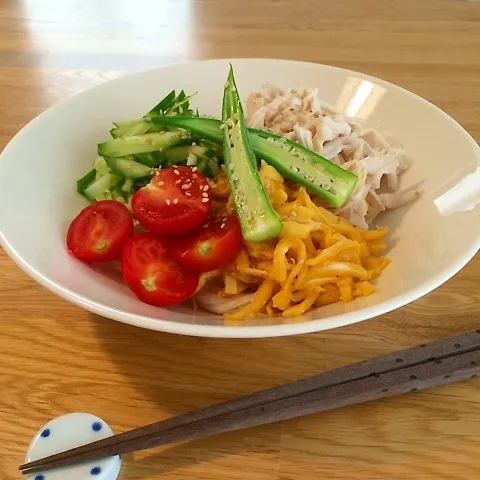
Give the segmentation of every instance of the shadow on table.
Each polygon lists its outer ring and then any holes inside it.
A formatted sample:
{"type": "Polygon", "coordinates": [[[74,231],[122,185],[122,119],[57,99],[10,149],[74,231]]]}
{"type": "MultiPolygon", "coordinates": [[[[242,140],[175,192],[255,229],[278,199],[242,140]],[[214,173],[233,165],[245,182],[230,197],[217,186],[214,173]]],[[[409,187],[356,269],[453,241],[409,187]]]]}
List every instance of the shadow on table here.
{"type": "Polygon", "coordinates": [[[322,334],[288,337],[257,339],[216,339],[191,337],[161,333],[123,324],[92,314],[91,317],[100,341],[118,369],[132,385],[162,407],[175,414],[198,408],[318,373],[326,369],[337,367],[349,362],[348,351],[338,357],[338,350],[332,348],[332,342],[338,342],[341,349],[341,335],[322,334]]]}
{"type": "MultiPolygon", "coordinates": [[[[173,416],[317,373],[334,365],[323,358],[322,345],[327,340],[320,336],[309,336],[263,339],[213,339],[179,336],[141,329],[93,315],[92,319],[99,339],[109,356],[115,363],[118,370],[133,387],[160,408],[158,421],[167,416],[173,416]]],[[[241,454],[249,450],[271,454],[279,440],[280,424],[262,427],[261,438],[252,430],[224,434],[206,439],[202,439],[175,446],[165,446],[158,452],[141,454],[136,461],[130,457],[129,462],[135,462],[136,473],[145,469],[145,479],[152,475],[152,470],[163,473],[193,464],[203,463],[223,457],[241,454]]]]}

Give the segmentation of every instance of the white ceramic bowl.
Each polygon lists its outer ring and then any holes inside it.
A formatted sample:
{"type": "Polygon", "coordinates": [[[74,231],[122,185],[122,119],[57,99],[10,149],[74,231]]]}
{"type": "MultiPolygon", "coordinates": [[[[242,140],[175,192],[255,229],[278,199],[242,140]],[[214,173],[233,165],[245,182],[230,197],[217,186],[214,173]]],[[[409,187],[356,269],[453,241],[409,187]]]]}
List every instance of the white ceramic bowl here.
{"type": "Polygon", "coordinates": [[[338,304],[312,312],[301,319],[249,319],[240,327],[225,326],[221,317],[192,311],[186,306],[164,309],[152,307],[137,300],[122,283],[119,277],[101,266],[92,268],[71,257],[65,249],[64,238],[70,221],[86,203],[75,191],[75,180],[88,170],[95,155],[97,143],[107,138],[112,121],[139,117],[173,88],[197,93],[193,103],[205,114],[219,115],[223,87],[227,73],[228,60],[205,61],[149,70],[114,80],[84,92],[40,115],[15,136],[0,156],[0,241],[10,257],[28,274],[44,286],[70,301],[93,312],[116,320],[150,329],[190,335],[224,337],[267,337],[312,332],[349,324],[377,316],[402,306],[431,291],[451,277],[466,264],[477,251],[480,244],[480,208],[477,202],[480,195],[480,148],[459,124],[432,104],[392,84],[358,73],[328,66],[288,61],[257,59],[233,60],[239,91],[244,96],[268,80],[284,86],[310,86],[319,88],[320,96],[341,110],[365,120],[368,125],[385,128],[402,142],[414,162],[404,178],[405,185],[420,184],[426,193],[415,203],[380,217],[379,222],[391,228],[389,257],[393,261],[378,281],[377,293],[346,305],[338,304]]]}

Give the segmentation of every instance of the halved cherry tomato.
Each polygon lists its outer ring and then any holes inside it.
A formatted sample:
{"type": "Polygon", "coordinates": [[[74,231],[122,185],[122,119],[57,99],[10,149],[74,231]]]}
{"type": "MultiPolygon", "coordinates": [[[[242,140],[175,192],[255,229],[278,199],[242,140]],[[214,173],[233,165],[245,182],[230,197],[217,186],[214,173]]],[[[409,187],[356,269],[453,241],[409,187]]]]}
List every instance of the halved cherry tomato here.
{"type": "Polygon", "coordinates": [[[157,306],[165,306],[180,303],[190,297],[196,290],[199,280],[199,275],[174,261],[168,249],[167,241],[150,232],[135,235],[128,240],[124,248],[122,256],[122,272],[125,283],[135,294],[141,300],[146,303],[157,306]]]}
{"type": "Polygon", "coordinates": [[[132,217],[126,206],[116,201],[106,200],[94,203],[84,208],[72,222],[69,227],[66,240],[68,249],[79,259],[89,262],[106,262],[114,260],[120,257],[125,243],[133,233],[134,226],[132,217]]]}
{"type": "Polygon", "coordinates": [[[220,216],[210,217],[203,225],[193,232],[181,237],[173,239],[170,247],[173,255],[176,260],[191,269],[202,272],[218,269],[223,267],[235,259],[241,249],[242,243],[242,237],[241,228],[238,219],[234,214],[227,216],[220,216]]]}
{"type": "Polygon", "coordinates": [[[211,204],[209,186],[204,176],[196,170],[185,166],[178,166],[159,171],[149,184],[137,191],[132,198],[132,208],[135,216],[141,225],[153,232],[163,234],[179,234],[187,232],[202,224],[207,217],[211,204]]]}

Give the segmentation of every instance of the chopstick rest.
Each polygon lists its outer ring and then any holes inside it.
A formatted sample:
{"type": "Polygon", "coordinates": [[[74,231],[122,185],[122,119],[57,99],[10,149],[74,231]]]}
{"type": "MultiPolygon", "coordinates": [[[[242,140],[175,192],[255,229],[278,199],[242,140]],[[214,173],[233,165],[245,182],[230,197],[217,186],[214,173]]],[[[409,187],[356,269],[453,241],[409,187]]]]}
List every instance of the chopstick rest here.
{"type": "MultiPolygon", "coordinates": [[[[113,436],[113,432],[107,423],[93,415],[85,413],[73,413],[53,419],[41,428],[34,437],[27,451],[26,462],[35,460],[72,448],[113,436]]],[[[25,476],[29,480],[116,480],[120,472],[121,460],[119,456],[86,462],[43,472],[32,473],[25,476]]]]}

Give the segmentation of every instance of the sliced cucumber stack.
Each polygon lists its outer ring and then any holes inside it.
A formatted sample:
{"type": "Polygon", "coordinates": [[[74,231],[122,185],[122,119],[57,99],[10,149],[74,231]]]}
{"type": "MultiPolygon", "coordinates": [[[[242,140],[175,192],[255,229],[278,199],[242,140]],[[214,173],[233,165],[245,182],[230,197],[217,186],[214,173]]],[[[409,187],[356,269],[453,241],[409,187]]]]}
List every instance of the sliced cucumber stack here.
{"type": "Polygon", "coordinates": [[[182,90],[178,95],[173,90],[140,119],[114,122],[114,127],[110,132],[113,139],[98,145],[98,154],[90,171],[77,181],[77,190],[91,201],[114,198],[127,204],[135,191],[148,183],[156,169],[173,165],[194,165],[204,175],[212,177],[218,174],[222,161],[222,150],[218,145],[203,141],[180,128],[161,125],[150,120],[154,117],[176,115],[191,117],[195,114],[190,108],[190,98],[182,90]]]}

